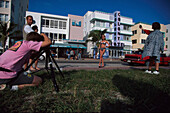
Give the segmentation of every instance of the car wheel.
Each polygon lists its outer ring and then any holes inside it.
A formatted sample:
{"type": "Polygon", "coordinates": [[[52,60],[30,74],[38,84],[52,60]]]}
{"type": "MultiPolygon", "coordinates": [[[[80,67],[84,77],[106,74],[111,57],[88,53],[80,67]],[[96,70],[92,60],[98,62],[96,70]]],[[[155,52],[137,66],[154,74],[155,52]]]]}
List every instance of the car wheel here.
{"type": "Polygon", "coordinates": [[[45,60],[45,56],[43,55],[42,54],[39,58],[40,62],[41,61],[45,60]]]}

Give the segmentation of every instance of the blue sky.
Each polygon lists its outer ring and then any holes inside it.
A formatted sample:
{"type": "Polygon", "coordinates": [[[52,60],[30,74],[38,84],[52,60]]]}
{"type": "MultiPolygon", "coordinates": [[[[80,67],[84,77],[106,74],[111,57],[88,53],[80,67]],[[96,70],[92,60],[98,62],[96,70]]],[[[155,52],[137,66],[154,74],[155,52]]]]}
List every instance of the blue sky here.
{"type": "Polygon", "coordinates": [[[137,22],[141,22],[151,24],[156,21],[161,23],[162,24],[166,24],[164,25],[170,24],[170,0],[29,0],[29,11],[44,13],[59,15],[66,16],[69,14],[77,15],[82,16],[88,11],[94,11],[96,10],[105,12],[109,13],[113,13],[115,11],[120,11],[122,16],[131,17],[135,23],[137,22]]]}

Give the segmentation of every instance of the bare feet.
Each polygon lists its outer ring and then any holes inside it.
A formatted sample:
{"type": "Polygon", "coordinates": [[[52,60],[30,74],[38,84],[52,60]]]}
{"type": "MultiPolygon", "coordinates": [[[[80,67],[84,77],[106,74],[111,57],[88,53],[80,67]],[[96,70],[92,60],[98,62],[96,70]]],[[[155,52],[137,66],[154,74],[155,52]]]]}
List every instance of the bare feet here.
{"type": "Polygon", "coordinates": [[[31,72],[32,71],[33,71],[37,70],[35,69],[32,67],[33,68],[30,67],[31,72]]]}
{"type": "Polygon", "coordinates": [[[34,69],[39,70],[41,69],[37,67],[34,69]]]}

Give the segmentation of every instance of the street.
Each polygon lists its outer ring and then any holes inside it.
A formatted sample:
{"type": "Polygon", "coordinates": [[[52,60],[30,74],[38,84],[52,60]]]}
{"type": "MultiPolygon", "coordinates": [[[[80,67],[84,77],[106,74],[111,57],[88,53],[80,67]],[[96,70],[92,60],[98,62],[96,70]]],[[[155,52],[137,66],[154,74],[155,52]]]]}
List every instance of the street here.
{"type": "MultiPolygon", "coordinates": [[[[127,63],[120,60],[111,60],[113,61],[105,59],[104,61],[105,65],[103,68],[99,68],[98,66],[99,64],[99,60],[95,59],[91,59],[79,60],[71,60],[59,59],[57,60],[57,59],[55,60],[58,65],[59,66],[61,70],[94,70],[109,69],[107,70],[114,69],[136,69],[134,68],[141,69],[146,69],[146,66],[144,65],[134,65],[132,66],[127,63]]],[[[40,68],[44,68],[45,66],[45,61],[39,61],[38,65],[40,68]]],[[[170,69],[170,66],[160,66],[160,68],[169,69],[170,69]]],[[[55,68],[54,62],[53,65],[55,68]]]]}

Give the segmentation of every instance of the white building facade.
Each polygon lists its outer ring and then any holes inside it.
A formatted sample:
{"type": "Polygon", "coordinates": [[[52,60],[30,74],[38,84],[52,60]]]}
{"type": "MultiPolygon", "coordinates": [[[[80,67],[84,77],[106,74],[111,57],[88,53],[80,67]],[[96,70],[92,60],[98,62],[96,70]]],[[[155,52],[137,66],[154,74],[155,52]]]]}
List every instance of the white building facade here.
{"type": "MultiPolygon", "coordinates": [[[[112,46],[109,51],[109,55],[114,58],[118,58],[122,56],[127,53],[130,53],[132,48],[131,38],[132,34],[131,27],[132,26],[134,25],[133,20],[132,18],[126,17],[120,15],[120,11],[116,11],[113,13],[107,13],[99,11],[93,11],[95,12],[88,11],[84,16],[84,37],[85,41],[87,39],[90,32],[94,30],[102,30],[107,29],[106,38],[106,40],[111,40],[112,42],[111,46],[112,46]]],[[[92,52],[93,51],[92,49],[94,45],[91,43],[90,42],[87,46],[87,50],[88,52],[92,52]]]]}

